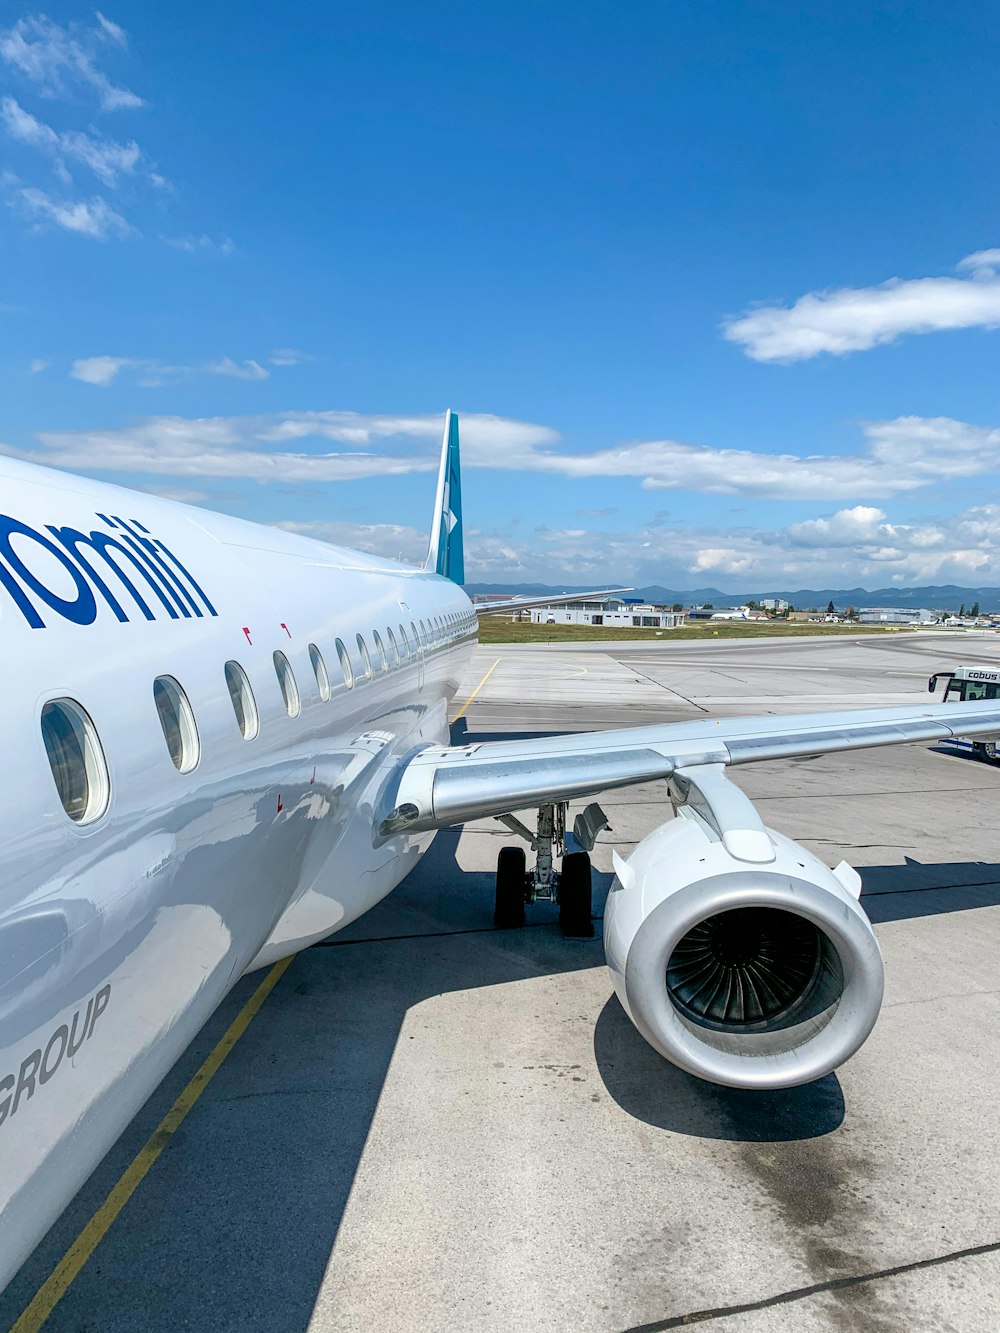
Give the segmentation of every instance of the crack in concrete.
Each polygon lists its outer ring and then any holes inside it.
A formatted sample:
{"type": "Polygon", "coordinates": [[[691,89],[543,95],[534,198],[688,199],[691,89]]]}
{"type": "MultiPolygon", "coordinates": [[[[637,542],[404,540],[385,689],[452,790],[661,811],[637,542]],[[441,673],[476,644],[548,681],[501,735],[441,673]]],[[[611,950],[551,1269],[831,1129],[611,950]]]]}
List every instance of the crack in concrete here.
{"type": "Polygon", "coordinates": [[[713,1319],[717,1320],[793,1303],[818,1294],[843,1292],[870,1283],[960,1261],[964,1259],[1000,1252],[1000,1242],[993,1242],[882,1269],[829,1280],[779,1293],[756,1301],[690,1312],[661,1320],[628,1327],[621,1333],[661,1333],[666,1330],[689,1326],[713,1319]]]}

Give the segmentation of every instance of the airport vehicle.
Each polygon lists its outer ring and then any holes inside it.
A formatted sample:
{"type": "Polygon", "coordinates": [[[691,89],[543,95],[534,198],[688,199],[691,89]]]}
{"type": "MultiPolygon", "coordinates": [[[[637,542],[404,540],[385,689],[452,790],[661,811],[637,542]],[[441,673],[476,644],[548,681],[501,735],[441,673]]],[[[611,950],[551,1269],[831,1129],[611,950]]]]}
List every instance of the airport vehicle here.
{"type": "MultiPolygon", "coordinates": [[[[928,682],[928,691],[933,694],[936,690],[938,681],[944,679],[948,681],[944,695],[945,702],[965,703],[980,700],[997,700],[1000,695],[1000,669],[993,670],[988,668],[959,666],[953,670],[933,673],[928,682]]],[[[963,746],[967,746],[974,752],[991,761],[997,761],[997,744],[995,740],[976,741],[963,738],[955,738],[954,743],[963,746]]]]}
{"type": "MultiPolygon", "coordinates": [[[[15,1270],[238,978],[342,929],[404,878],[440,827],[496,815],[535,852],[531,869],[519,845],[500,852],[495,922],[516,927],[529,900],[555,897],[567,935],[592,934],[588,850],[606,822],[593,798],[606,789],[662,779],[666,822],[617,865],[604,919],[604,946],[613,983],[632,1022],[657,1051],[695,1075],[727,1085],[764,1089],[805,1083],[834,1069],[863,1043],[878,1016],[884,978],[877,941],[859,902],[860,877],[844,863],[832,869],[764,823],[747,797],[725,776],[730,765],[865,746],[1000,734],[1000,703],[930,704],[839,713],[715,720],[483,744],[449,744],[448,712],[476,640],[476,609],[460,586],[463,575],[458,420],[447,415],[428,561],[418,569],[8,458],[0,459],[0,625],[3,635],[0,965],[0,1283],[15,1270]],[[591,801],[568,829],[568,804],[591,801]],[[518,816],[536,810],[533,829],[518,816]]],[[[490,613],[538,603],[524,599],[482,608],[490,613]]]]}

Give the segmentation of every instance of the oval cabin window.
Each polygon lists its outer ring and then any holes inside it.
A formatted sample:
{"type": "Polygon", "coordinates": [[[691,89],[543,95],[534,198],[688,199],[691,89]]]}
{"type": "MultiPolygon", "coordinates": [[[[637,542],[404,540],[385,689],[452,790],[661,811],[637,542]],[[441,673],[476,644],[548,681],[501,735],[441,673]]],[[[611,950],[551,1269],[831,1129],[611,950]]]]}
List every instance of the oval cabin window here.
{"type": "Polygon", "coordinates": [[[287,713],[290,718],[296,717],[300,710],[300,701],[297,686],[292,668],[285,654],[276,650],[273,654],[274,667],[281,691],[287,713]]]}
{"type": "Polygon", "coordinates": [[[94,724],[82,707],[71,699],[63,698],[47,702],[41,710],[41,731],[49,764],[60,800],[66,814],[76,823],[85,824],[97,819],[106,811],[110,794],[110,781],[106,762],[94,724]]]}
{"type": "Polygon", "coordinates": [[[225,665],[225,678],[238,726],[244,739],[250,741],[258,735],[259,721],[255,701],[248,677],[238,662],[230,660],[225,665]]]}
{"type": "Polygon", "coordinates": [[[354,675],[348,652],[344,643],[338,638],[336,641],[336,646],[344,678],[345,684],[348,689],[352,688],[354,684],[354,675]]]}
{"type": "Polygon", "coordinates": [[[324,659],[320,650],[315,644],[309,644],[308,651],[315,676],[320,697],[324,701],[329,700],[331,692],[329,678],[324,659]]]}
{"type": "Polygon", "coordinates": [[[356,635],[359,652],[362,663],[364,677],[366,680],[371,679],[373,673],[371,661],[366,644],[361,634],[356,635]]]}
{"type": "Polygon", "coordinates": [[[180,773],[188,773],[197,765],[200,755],[200,742],[192,709],[186,694],[174,677],[162,676],[155,679],[153,685],[153,695],[160,724],[171,760],[180,773]]]}

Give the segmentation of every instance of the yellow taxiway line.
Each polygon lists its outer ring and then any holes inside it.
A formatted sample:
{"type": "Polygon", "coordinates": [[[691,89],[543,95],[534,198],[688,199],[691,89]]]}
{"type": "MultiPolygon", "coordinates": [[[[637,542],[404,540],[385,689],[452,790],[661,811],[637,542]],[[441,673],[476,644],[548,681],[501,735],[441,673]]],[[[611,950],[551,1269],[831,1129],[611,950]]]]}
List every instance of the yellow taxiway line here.
{"type": "Polygon", "coordinates": [[[247,1028],[293,959],[293,954],[273,966],[130,1164],[13,1326],[9,1333],[32,1333],[41,1328],[87,1262],[147,1173],[164,1150],[203,1091],[247,1028]]]}
{"type": "Polygon", "coordinates": [[[468,697],[464,705],[452,720],[452,726],[456,722],[464,715],[468,708],[487,682],[503,658],[497,658],[473,691],[468,697]]]}

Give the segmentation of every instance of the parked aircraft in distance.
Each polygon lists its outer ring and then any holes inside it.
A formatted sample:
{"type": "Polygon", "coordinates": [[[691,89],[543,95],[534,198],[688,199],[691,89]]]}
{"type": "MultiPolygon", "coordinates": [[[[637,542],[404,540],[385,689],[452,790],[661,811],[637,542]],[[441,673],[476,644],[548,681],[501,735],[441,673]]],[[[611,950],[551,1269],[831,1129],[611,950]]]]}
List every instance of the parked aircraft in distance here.
{"type": "Polygon", "coordinates": [[[4,636],[0,921],[0,1283],[10,1277],[237,980],[346,926],[398,885],[442,826],[495,815],[536,850],[530,870],[520,845],[499,853],[495,924],[509,928],[523,921],[526,900],[555,898],[566,934],[592,935],[589,850],[606,821],[593,803],[566,829],[568,802],[659,778],[674,814],[617,866],[604,917],[604,946],[613,984],[637,1030],[663,1055],[696,1076],[737,1087],[778,1088],[818,1078],[852,1055],[874,1026],[883,990],[882,960],[850,866],[829,867],[764,823],[750,801],[726,776],[729,765],[866,746],[1000,733],[1000,704],[929,704],[841,713],[698,721],[600,733],[451,746],[447,713],[476,645],[477,611],[463,590],[458,418],[447,414],[428,563],[418,569],[11,459],[0,460],[0,623],[4,636]],[[533,829],[515,814],[538,810],[533,829]]]}

